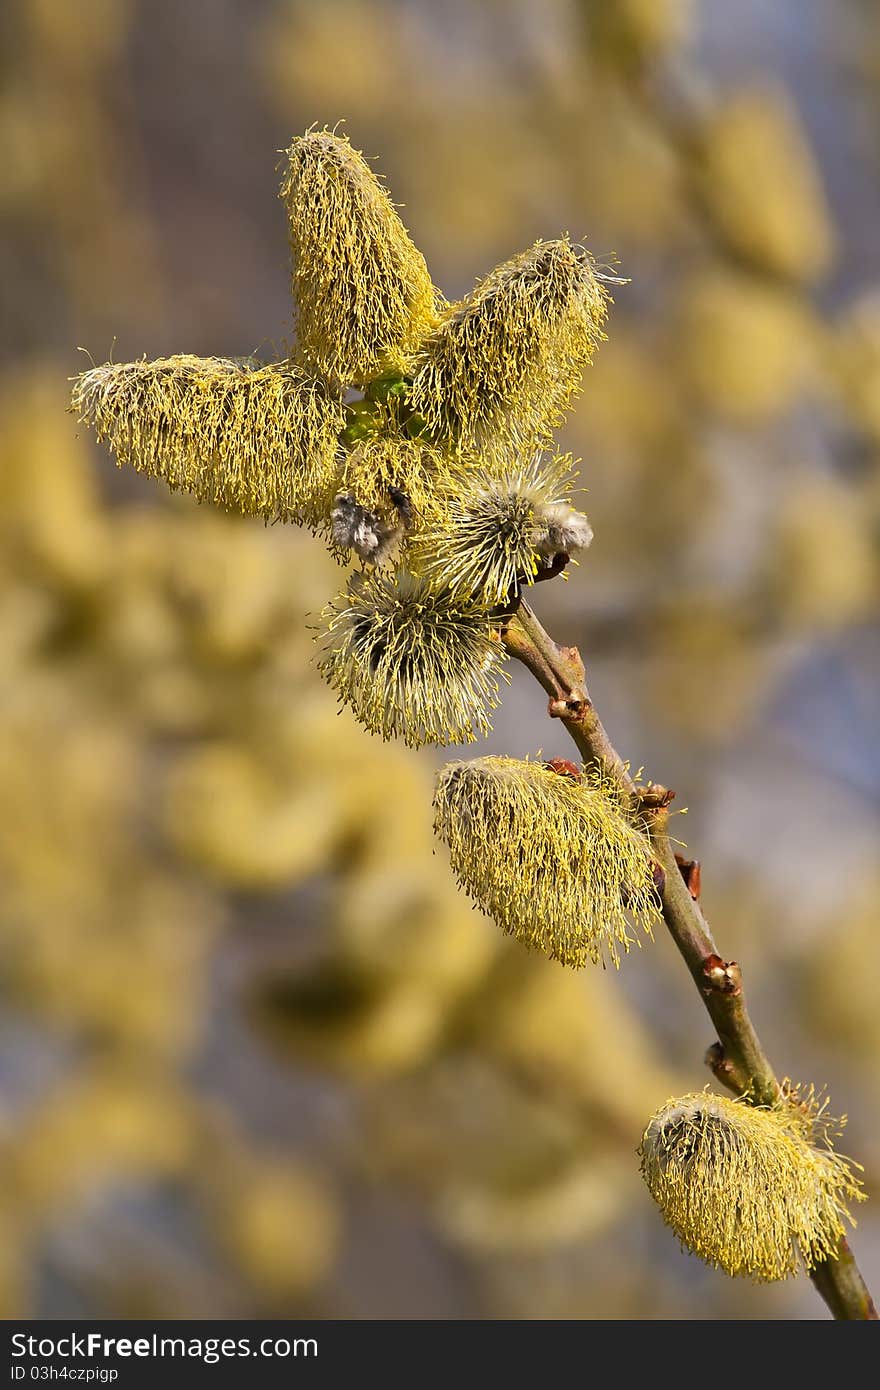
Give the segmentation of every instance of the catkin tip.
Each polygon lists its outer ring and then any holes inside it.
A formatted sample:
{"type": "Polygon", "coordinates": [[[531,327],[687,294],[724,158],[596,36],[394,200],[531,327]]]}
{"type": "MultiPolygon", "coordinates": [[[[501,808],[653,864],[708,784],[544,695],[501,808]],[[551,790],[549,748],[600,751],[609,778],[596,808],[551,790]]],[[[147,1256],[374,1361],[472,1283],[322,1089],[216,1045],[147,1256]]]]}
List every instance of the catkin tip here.
{"type": "Polygon", "coordinates": [[[362,384],[390,369],[403,369],[436,322],[440,298],[432,283],[423,257],[412,242],[389,195],[362,153],[354,148],[346,136],[333,131],[312,129],[294,140],[288,150],[280,193],[287,209],[299,359],[308,370],[339,386],[362,384]]]}
{"type": "Polygon", "coordinates": [[[70,408],[110,449],[120,466],[131,466],[199,499],[243,514],[318,524],[334,471],[338,437],[344,423],[341,399],[290,363],[262,365],[249,361],[177,355],[160,360],[98,366],[75,378],[70,408]]]}
{"type": "Polygon", "coordinates": [[[591,257],[583,248],[565,239],[540,242],[493,270],[465,299],[449,307],[417,356],[411,404],[438,437],[447,437],[463,448],[480,448],[492,442],[523,454],[546,444],[581,385],[583,372],[604,336],[610,294],[591,257]]]}

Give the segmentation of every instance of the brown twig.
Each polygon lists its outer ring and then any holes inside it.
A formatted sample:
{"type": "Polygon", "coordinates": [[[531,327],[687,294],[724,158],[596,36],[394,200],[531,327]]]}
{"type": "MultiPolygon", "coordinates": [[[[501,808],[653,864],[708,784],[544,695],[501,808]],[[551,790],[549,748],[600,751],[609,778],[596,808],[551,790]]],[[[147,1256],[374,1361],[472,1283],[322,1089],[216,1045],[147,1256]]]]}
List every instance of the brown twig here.
{"type": "MultiPolygon", "coordinates": [[[[558,646],[544,629],[527,603],[521,601],[501,632],[507,650],[532,672],[549,696],[548,714],[563,721],[585,762],[613,777],[645,822],[661,872],[658,878],[664,921],[689,971],[719,1037],[705,1058],[719,1082],[755,1105],[774,1105],[781,1095],[781,1087],[748,1014],[739,964],[725,960],[718,951],[689,876],[687,881],[677,861],[668,828],[669,804],[673,794],[656,784],[638,786],[608,737],[588,694],[583,663],[576,648],[558,646]]],[[[845,1237],[841,1237],[835,1256],[818,1264],[809,1275],[836,1319],[875,1320],[878,1314],[845,1237]]]]}

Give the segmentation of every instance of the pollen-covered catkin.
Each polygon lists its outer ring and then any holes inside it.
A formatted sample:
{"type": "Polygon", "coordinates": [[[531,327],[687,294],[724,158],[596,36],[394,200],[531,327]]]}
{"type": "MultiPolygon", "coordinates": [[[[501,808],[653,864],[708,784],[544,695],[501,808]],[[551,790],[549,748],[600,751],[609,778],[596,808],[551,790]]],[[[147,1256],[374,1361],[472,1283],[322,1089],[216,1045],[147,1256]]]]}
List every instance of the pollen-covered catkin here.
{"type": "Polygon", "coordinates": [[[422,255],[413,244],[388,193],[364,157],[345,137],[328,130],[313,130],[294,140],[286,154],[287,163],[280,191],[288,214],[299,361],[308,369],[338,386],[361,385],[390,369],[402,369],[436,323],[439,300],[422,255]]]}
{"type": "Polygon", "coordinates": [[[173,489],[245,514],[318,524],[334,474],[338,435],[344,424],[341,398],[288,363],[251,367],[231,360],[179,355],[160,360],[98,366],[77,377],[72,393],[71,408],[113,452],[119,465],[127,465],[164,481],[173,489]]]}
{"type": "Polygon", "coordinates": [[[504,931],[564,964],[577,967],[609,959],[616,965],[635,939],[632,923],[649,933],[660,912],[649,842],[643,831],[629,820],[613,787],[597,773],[585,773],[579,778],[560,775],[548,765],[504,757],[485,757],[471,761],[450,763],[439,773],[434,799],[435,833],[448,845],[452,869],[460,885],[504,931]]]}
{"type": "Polygon", "coordinates": [[[447,590],[436,590],[401,569],[391,573],[372,571],[353,576],[346,593],[336,598],[321,614],[325,624],[320,640],[319,670],[365,727],[386,739],[400,738],[410,746],[474,741],[476,735],[489,733],[489,711],[496,706],[504,653],[483,606],[452,598],[447,590]]]}
{"type": "Polygon", "coordinates": [[[752,1107],[743,1101],[701,1092],[668,1101],[647,1126],[639,1149],[643,1177],[665,1220],[685,1247],[731,1275],[745,1275],[759,1282],[781,1280],[796,1272],[798,1250],[808,1267],[834,1254],[848,1217],[847,1202],[864,1198],[848,1161],[829,1148],[827,1122],[816,1127],[816,1112],[784,1100],[774,1109],[752,1107]]]}
{"type": "Polygon", "coordinates": [[[529,584],[560,554],[570,556],[590,543],[593,534],[587,519],[566,501],[575,483],[571,460],[567,455],[544,461],[538,456],[529,463],[498,471],[473,466],[451,471],[441,491],[435,517],[417,532],[410,551],[410,562],[417,571],[433,581],[446,583],[454,593],[481,597],[491,605],[503,602],[518,585],[529,584]]]}
{"type": "Polygon", "coordinates": [[[330,544],[332,549],[346,555],[353,551],[362,562],[381,566],[397,552],[404,529],[404,523],[400,519],[395,523],[385,522],[379,514],[360,505],[352,493],[338,493],[330,514],[330,544]]]}
{"type": "Polygon", "coordinates": [[[565,239],[541,242],[493,270],[465,299],[449,307],[417,358],[410,403],[437,438],[450,440],[461,447],[526,452],[546,443],[581,384],[583,372],[602,339],[610,297],[591,256],[581,247],[565,239]]]}
{"type": "Polygon", "coordinates": [[[446,461],[439,452],[423,442],[397,439],[373,438],[359,444],[344,456],[335,478],[335,494],[328,509],[331,513],[330,548],[339,556],[353,549],[363,560],[381,564],[395,553],[394,545],[380,544],[379,539],[394,535],[397,542],[435,515],[447,469],[446,461]],[[349,520],[358,514],[378,538],[376,546],[370,546],[367,553],[346,534],[349,520]],[[348,515],[335,522],[342,498],[341,508],[348,515]]]}

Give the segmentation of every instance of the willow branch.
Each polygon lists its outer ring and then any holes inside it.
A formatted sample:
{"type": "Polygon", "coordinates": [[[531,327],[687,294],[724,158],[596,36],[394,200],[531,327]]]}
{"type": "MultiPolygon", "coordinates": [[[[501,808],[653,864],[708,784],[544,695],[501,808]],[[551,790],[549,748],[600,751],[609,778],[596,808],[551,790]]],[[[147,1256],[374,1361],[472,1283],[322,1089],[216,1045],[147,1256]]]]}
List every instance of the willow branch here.
{"type": "MultiPolygon", "coordinates": [[[[520,602],[501,630],[506,649],[532,672],[549,696],[548,715],[562,720],[586,764],[598,767],[611,776],[644,818],[658,865],[664,922],[689,971],[719,1038],[705,1058],[719,1081],[754,1105],[775,1105],[783,1090],[765,1053],[746,1006],[740,966],[720,956],[697,898],[695,874],[685,875],[676,858],[668,827],[668,808],[674,794],[655,784],[637,787],[627,765],[614,748],[594,708],[586,685],[584,665],[576,648],[557,646],[524,600],[520,602]]],[[[876,1310],[845,1237],[841,1237],[835,1256],[817,1265],[809,1275],[835,1318],[849,1320],[877,1319],[876,1310]]]]}

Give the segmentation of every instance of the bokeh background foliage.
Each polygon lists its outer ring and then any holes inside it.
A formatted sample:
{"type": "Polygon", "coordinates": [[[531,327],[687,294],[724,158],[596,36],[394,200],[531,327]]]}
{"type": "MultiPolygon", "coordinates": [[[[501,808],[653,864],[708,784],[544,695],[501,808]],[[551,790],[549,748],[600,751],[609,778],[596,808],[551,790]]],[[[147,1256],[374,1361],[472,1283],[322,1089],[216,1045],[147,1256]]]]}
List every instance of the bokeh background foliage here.
{"type": "MultiPolygon", "coordinates": [[[[339,576],[309,536],[215,513],[116,471],[63,411],[80,343],[95,356],[283,354],[291,321],[275,152],[309,124],[345,120],[353,141],[378,160],[437,281],[450,297],[534,238],[569,232],[629,275],[564,443],[579,455],[596,541],[571,582],[542,586],[537,605],[554,633],[585,651],[594,694],[617,744],[691,807],[678,832],[704,860],[705,901],[725,950],[745,963],[755,1017],[778,1069],[829,1084],[872,1189],[880,1163],[880,1069],[877,834],[877,503],[880,484],[879,42],[872,5],[854,0],[482,0],[189,0],[8,0],[0,19],[4,335],[0,344],[0,800],[0,1164],[0,1305],[8,1315],[683,1317],[823,1316],[805,1279],[758,1291],[677,1252],[639,1180],[635,1150],[645,1120],[669,1093],[699,1087],[707,1026],[665,939],[633,954],[620,974],[566,971],[507,942],[459,896],[430,832],[433,755],[386,746],[362,733],[315,676],[308,624],[339,576]]],[[[515,675],[485,752],[568,754],[524,674],[515,675]]],[[[861,1214],[856,1248],[870,1283],[880,1276],[880,1226],[870,1204],[861,1214]]]]}

